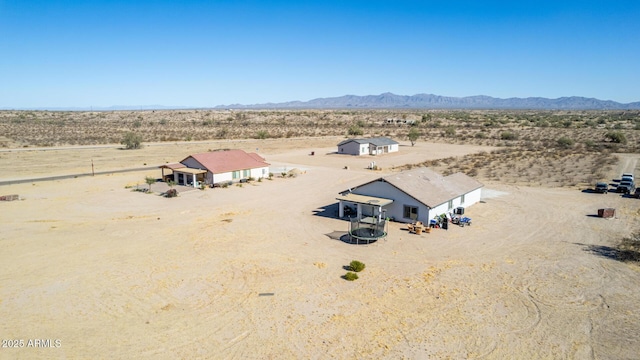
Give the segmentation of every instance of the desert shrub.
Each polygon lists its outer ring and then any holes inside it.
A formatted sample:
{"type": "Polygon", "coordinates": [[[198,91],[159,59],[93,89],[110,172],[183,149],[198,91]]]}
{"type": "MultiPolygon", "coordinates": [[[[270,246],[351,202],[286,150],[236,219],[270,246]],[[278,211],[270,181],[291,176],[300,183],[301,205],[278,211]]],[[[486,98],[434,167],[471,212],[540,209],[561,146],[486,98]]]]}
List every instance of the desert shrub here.
{"type": "Polygon", "coordinates": [[[413,147],[416,141],[420,136],[420,132],[415,128],[412,127],[408,133],[407,136],[411,144],[413,147]]]}
{"type": "Polygon", "coordinates": [[[165,194],[166,197],[169,198],[177,197],[178,195],[178,193],[176,189],[170,188],[165,194]]]}
{"type": "Polygon", "coordinates": [[[268,179],[271,180],[272,180],[272,179],[274,175],[271,171],[268,176],[268,179]]]}
{"type": "Polygon", "coordinates": [[[121,141],[122,146],[124,144],[126,149],[139,149],[141,146],[142,139],[140,135],[133,132],[127,132],[121,141]]]}
{"type": "Polygon", "coordinates": [[[622,260],[640,262],[640,232],[636,232],[629,237],[623,238],[619,245],[619,249],[621,253],[622,260]]]}
{"type": "Polygon", "coordinates": [[[256,134],[256,138],[259,139],[264,139],[269,138],[269,134],[268,131],[264,130],[259,130],[256,134]]]}
{"type": "Polygon", "coordinates": [[[354,261],[351,261],[349,266],[350,270],[355,272],[359,272],[365,269],[365,264],[357,260],[352,260],[354,261]]]}
{"type": "Polygon", "coordinates": [[[557,143],[559,147],[564,148],[568,148],[574,145],[574,140],[570,138],[564,136],[557,139],[557,143]]]}
{"type": "Polygon", "coordinates": [[[518,138],[517,134],[511,131],[505,131],[500,134],[500,139],[505,140],[515,140],[518,138]]]}
{"type": "Polygon", "coordinates": [[[226,128],[222,128],[217,131],[216,137],[221,138],[226,138],[229,134],[229,130],[226,128]]]}
{"type": "Polygon", "coordinates": [[[356,125],[352,125],[348,130],[348,135],[355,136],[359,136],[363,135],[363,132],[361,128],[356,125]]]}
{"type": "Polygon", "coordinates": [[[451,126],[450,126],[446,128],[444,132],[444,136],[449,137],[455,137],[456,135],[456,131],[455,127],[451,126]]]}
{"type": "Polygon", "coordinates": [[[608,141],[619,144],[626,144],[627,142],[625,135],[622,132],[618,131],[610,131],[605,134],[605,137],[608,141]]]}
{"type": "Polygon", "coordinates": [[[359,278],[357,274],[353,272],[348,272],[342,277],[346,280],[349,281],[353,281],[358,279],[359,278]]]}
{"type": "Polygon", "coordinates": [[[155,183],[156,181],[156,179],[152,177],[147,177],[149,176],[145,177],[145,181],[149,187],[148,190],[151,191],[151,185],[155,183]]]}

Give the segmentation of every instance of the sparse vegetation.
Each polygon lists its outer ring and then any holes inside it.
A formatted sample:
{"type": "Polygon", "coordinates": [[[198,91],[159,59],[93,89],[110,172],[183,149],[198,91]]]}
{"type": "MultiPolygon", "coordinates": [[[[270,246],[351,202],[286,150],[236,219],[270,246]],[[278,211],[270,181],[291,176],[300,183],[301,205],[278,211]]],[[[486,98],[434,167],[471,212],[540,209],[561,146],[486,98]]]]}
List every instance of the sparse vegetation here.
{"type": "Polygon", "coordinates": [[[518,139],[518,135],[515,132],[511,131],[505,131],[500,134],[500,139],[505,140],[514,140],[518,139]]]}
{"type": "Polygon", "coordinates": [[[127,149],[138,149],[141,147],[142,139],[140,135],[136,133],[132,132],[128,132],[123,136],[125,137],[121,140],[121,144],[125,145],[126,150],[127,149]]]}
{"type": "Polygon", "coordinates": [[[624,134],[620,131],[610,131],[605,134],[605,138],[609,141],[618,144],[626,144],[627,140],[624,134]]]}
{"type": "Polygon", "coordinates": [[[362,136],[363,134],[363,132],[361,128],[356,125],[352,125],[348,130],[348,135],[353,136],[362,136]]]}
{"type": "Polygon", "coordinates": [[[366,268],[365,264],[357,260],[354,260],[350,262],[349,269],[354,272],[360,272],[366,268]]]}
{"type": "Polygon", "coordinates": [[[354,281],[358,279],[359,277],[357,276],[359,275],[354,272],[347,272],[343,277],[345,280],[350,281],[354,281]]]}
{"type": "Polygon", "coordinates": [[[0,147],[53,146],[121,143],[127,133],[144,134],[144,141],[154,142],[165,141],[170,142],[191,140],[308,137],[345,135],[345,125],[349,136],[363,136],[365,132],[377,136],[385,136],[408,139],[406,134],[413,129],[433,142],[519,147],[528,142],[559,147],[557,143],[551,145],[548,140],[564,137],[574,140],[574,148],[579,152],[586,141],[593,141],[595,148],[607,147],[618,152],[640,152],[640,111],[517,111],[479,110],[469,111],[437,110],[426,112],[419,110],[276,110],[233,113],[216,110],[180,110],[90,112],[12,111],[0,111],[0,125],[3,129],[0,147]],[[407,125],[404,121],[389,123],[385,119],[421,119],[407,125]]]}
{"type": "Polygon", "coordinates": [[[418,129],[414,127],[411,127],[407,135],[407,137],[409,140],[411,144],[411,146],[414,146],[416,141],[420,137],[420,133],[418,129]]]}
{"type": "Polygon", "coordinates": [[[148,191],[151,192],[151,185],[155,183],[156,181],[156,179],[152,177],[147,177],[149,176],[145,177],[145,182],[147,183],[148,187],[148,191]]]}
{"type": "Polygon", "coordinates": [[[640,262],[640,231],[637,231],[630,236],[623,238],[618,247],[620,254],[621,260],[625,261],[640,262]]]}
{"type": "Polygon", "coordinates": [[[256,137],[258,139],[266,139],[270,137],[268,131],[264,130],[259,130],[256,134],[255,138],[256,137]]]}
{"type": "Polygon", "coordinates": [[[560,137],[557,141],[558,146],[565,149],[570,147],[574,145],[574,140],[568,137],[564,136],[562,137],[560,137]]]}

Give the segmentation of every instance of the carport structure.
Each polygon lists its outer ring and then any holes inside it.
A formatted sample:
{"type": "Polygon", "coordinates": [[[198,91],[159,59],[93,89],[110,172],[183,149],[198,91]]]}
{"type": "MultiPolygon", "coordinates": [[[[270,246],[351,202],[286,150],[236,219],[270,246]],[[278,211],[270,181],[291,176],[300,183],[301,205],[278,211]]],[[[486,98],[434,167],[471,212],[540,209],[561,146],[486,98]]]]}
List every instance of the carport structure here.
{"type": "Polygon", "coordinates": [[[167,175],[167,177],[171,178],[176,184],[181,185],[189,185],[195,187],[200,183],[204,182],[205,178],[204,174],[206,174],[207,170],[186,167],[180,163],[175,164],[169,164],[160,166],[162,173],[162,179],[166,181],[164,170],[169,168],[172,172],[172,175],[167,175]]]}
{"type": "Polygon", "coordinates": [[[383,214],[385,211],[383,207],[394,202],[392,199],[382,198],[378,197],[354,194],[355,193],[347,193],[336,198],[339,202],[339,216],[340,218],[344,217],[344,212],[345,206],[352,205],[356,205],[357,210],[356,214],[356,218],[364,222],[371,221],[373,224],[383,220],[383,214]]]}

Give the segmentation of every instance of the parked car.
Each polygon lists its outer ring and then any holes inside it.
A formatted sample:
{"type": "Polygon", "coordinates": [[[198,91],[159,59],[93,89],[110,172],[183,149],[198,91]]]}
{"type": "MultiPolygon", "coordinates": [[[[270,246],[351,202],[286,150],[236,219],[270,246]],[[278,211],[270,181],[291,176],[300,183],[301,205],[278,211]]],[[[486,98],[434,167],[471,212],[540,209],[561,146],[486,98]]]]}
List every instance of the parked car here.
{"type": "Polygon", "coordinates": [[[603,182],[597,182],[595,186],[594,191],[597,193],[602,193],[606,194],[608,191],[609,187],[607,183],[603,182]]]}
{"type": "Polygon", "coordinates": [[[633,182],[634,181],[634,177],[631,175],[627,174],[623,174],[622,178],[621,176],[621,181],[629,181],[633,182]]]}
{"type": "Polygon", "coordinates": [[[634,194],[632,195],[636,198],[640,198],[640,187],[639,187],[637,189],[636,187],[634,194]]]}
{"type": "Polygon", "coordinates": [[[626,177],[631,177],[629,178],[634,179],[634,175],[631,173],[623,173],[621,177],[623,178],[626,177]]]}
{"type": "Polygon", "coordinates": [[[620,182],[617,187],[617,192],[626,193],[624,194],[629,194],[635,189],[635,185],[633,181],[630,181],[626,180],[620,182]]]}

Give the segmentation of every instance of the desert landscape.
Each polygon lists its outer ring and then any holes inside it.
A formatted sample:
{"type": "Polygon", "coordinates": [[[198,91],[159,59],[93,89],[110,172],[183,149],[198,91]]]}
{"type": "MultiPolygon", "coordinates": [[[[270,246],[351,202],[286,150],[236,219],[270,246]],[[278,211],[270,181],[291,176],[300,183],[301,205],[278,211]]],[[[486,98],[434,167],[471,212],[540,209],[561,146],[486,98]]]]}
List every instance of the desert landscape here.
{"type": "Polygon", "coordinates": [[[19,194],[20,201],[0,201],[0,247],[0,333],[5,340],[50,340],[51,347],[0,347],[0,359],[96,358],[200,359],[345,359],[635,359],[640,349],[640,272],[639,259],[640,200],[614,193],[598,194],[589,191],[599,179],[613,184],[623,171],[638,174],[640,111],[339,111],[319,110],[263,111],[166,110],[115,112],[0,111],[0,195],[19,194]],[[406,224],[390,222],[387,238],[368,245],[354,245],[340,240],[350,223],[337,217],[336,195],[353,186],[415,166],[426,166],[445,174],[461,171],[484,183],[482,201],[466,209],[474,224],[418,235],[407,232],[406,224]],[[235,148],[260,153],[275,170],[273,179],[204,190],[178,187],[179,196],[170,199],[160,196],[164,183],[151,184],[149,194],[132,190],[147,187],[145,177],[160,177],[160,165],[179,161],[191,153],[235,148]],[[348,137],[388,136],[400,142],[400,152],[375,157],[336,155],[336,144],[348,137]],[[124,151],[120,140],[129,131],[142,135],[142,148],[124,151]],[[352,259],[367,264],[355,282],[342,279],[352,259]],[[616,217],[606,220],[595,215],[600,208],[616,208],[616,217]],[[414,144],[408,137],[412,128],[419,132],[414,144]],[[372,160],[379,170],[367,169],[372,160]],[[55,175],[67,178],[41,180],[55,175]]]}

